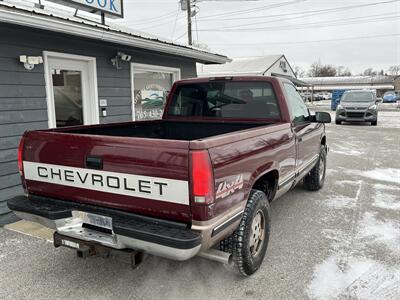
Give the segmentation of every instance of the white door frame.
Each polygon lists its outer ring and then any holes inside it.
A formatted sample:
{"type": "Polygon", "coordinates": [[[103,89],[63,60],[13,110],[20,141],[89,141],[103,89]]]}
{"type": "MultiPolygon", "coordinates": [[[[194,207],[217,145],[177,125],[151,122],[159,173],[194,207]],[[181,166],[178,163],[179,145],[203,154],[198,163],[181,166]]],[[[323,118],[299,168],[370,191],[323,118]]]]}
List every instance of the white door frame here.
{"type": "Polygon", "coordinates": [[[172,83],[176,81],[181,79],[181,70],[180,68],[168,67],[163,66],[146,64],[136,63],[131,63],[131,88],[132,110],[132,120],[135,121],[135,105],[134,100],[135,102],[134,93],[134,75],[135,71],[140,70],[140,71],[161,72],[168,73],[172,74],[172,83]]]}
{"type": "Polygon", "coordinates": [[[44,70],[46,87],[46,93],[48,117],[48,124],[49,128],[56,128],[56,121],[52,77],[49,64],[49,59],[62,59],[69,60],[67,59],[88,63],[88,91],[82,91],[82,95],[87,92],[88,101],[82,101],[83,114],[88,115],[90,120],[86,120],[85,125],[95,124],[99,124],[99,112],[98,95],[97,76],[96,59],[95,57],[83,56],[79,55],[62,53],[47,51],[43,51],[44,70]]]}

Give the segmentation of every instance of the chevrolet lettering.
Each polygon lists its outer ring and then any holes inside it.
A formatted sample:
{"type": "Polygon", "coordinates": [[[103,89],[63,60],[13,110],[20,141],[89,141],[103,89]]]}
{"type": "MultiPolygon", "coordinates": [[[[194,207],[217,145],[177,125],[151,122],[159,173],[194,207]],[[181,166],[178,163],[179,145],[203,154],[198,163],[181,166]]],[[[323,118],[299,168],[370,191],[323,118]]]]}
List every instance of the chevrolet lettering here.
{"type": "MultiPolygon", "coordinates": [[[[328,149],[324,123],[331,122],[329,113],[317,112],[312,116],[290,80],[276,77],[228,77],[186,79],[174,83],[168,95],[162,119],[120,123],[65,127],[24,132],[18,151],[18,166],[25,193],[8,201],[8,205],[20,218],[40,223],[55,230],[54,245],[75,249],[81,257],[114,251],[122,251],[139,257],[145,252],[154,255],[181,261],[197,256],[229,264],[233,263],[242,275],[251,275],[261,267],[268,246],[274,247],[273,243],[268,243],[271,223],[270,203],[290,190],[299,183],[312,192],[323,188],[328,149]]],[[[98,1],[102,5],[108,1],[98,1]]]]}
{"type": "Polygon", "coordinates": [[[80,188],[97,190],[109,193],[140,197],[142,198],[174,202],[189,205],[188,194],[188,183],[183,181],[171,180],[166,179],[111,172],[70,167],[30,162],[24,161],[25,179],[28,180],[43,182],[80,188]]]}

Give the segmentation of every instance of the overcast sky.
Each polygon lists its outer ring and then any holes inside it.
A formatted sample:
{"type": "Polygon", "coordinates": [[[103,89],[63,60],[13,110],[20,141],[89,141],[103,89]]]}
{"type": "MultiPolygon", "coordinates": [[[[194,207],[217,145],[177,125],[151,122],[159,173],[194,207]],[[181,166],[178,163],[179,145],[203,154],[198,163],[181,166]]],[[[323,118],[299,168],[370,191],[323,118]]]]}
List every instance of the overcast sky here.
{"type": "MultiPolygon", "coordinates": [[[[400,0],[260,0],[256,1],[242,0],[196,0],[197,14],[193,21],[193,37],[195,43],[207,45],[212,51],[234,58],[258,56],[272,54],[285,54],[292,66],[299,66],[307,70],[312,63],[319,60],[324,64],[349,67],[354,75],[370,67],[379,70],[386,70],[392,65],[400,65],[400,0]]],[[[113,23],[152,34],[181,43],[187,43],[187,29],[186,12],[180,10],[179,0],[124,0],[125,19],[107,20],[108,23],[113,23]]],[[[41,2],[48,5],[47,1],[41,2]]]]}
{"type": "MultiPolygon", "coordinates": [[[[334,1],[316,0],[304,0],[214,1],[197,1],[198,12],[194,22],[193,34],[195,42],[208,45],[211,49],[232,58],[258,56],[268,54],[285,54],[291,64],[307,68],[311,63],[320,59],[322,63],[348,66],[355,74],[369,67],[386,70],[391,65],[400,64],[400,1],[379,0],[338,0],[334,1]],[[383,3],[376,5],[370,5],[375,3],[383,3]]],[[[178,0],[158,0],[154,1],[124,0],[125,10],[125,18],[115,23],[144,31],[184,43],[187,43],[186,13],[179,10],[178,0]]]]}

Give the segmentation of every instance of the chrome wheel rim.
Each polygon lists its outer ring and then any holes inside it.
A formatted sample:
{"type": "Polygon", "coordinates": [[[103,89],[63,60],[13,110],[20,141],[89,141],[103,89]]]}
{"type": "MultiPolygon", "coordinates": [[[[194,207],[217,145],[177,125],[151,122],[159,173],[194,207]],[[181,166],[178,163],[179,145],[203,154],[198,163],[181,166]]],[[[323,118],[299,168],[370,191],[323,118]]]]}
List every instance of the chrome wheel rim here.
{"type": "Polygon", "coordinates": [[[254,218],[253,219],[251,227],[250,244],[250,250],[251,254],[253,257],[258,255],[259,254],[263,244],[264,239],[265,227],[265,220],[264,213],[260,210],[258,210],[254,218]]]}

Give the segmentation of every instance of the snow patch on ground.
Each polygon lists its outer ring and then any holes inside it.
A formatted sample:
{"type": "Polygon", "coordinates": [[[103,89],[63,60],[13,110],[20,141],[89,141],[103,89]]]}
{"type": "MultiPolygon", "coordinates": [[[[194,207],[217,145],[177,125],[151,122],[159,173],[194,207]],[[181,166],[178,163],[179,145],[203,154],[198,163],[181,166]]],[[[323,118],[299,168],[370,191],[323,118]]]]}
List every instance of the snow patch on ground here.
{"type": "Polygon", "coordinates": [[[400,195],[396,195],[379,191],[376,191],[376,194],[373,205],[376,207],[389,210],[400,210],[400,195]]]}
{"type": "Polygon", "coordinates": [[[399,270],[387,267],[376,261],[366,258],[360,258],[351,256],[335,254],[329,257],[320,264],[315,267],[313,279],[307,290],[309,297],[313,299],[362,299],[398,299],[400,292],[398,288],[400,284],[400,279],[399,270]]]}
{"type": "Polygon", "coordinates": [[[327,175],[332,175],[338,173],[338,171],[334,169],[327,169],[326,172],[327,175]]]}
{"type": "Polygon", "coordinates": [[[364,216],[360,223],[359,232],[358,234],[359,238],[365,239],[369,242],[378,243],[384,244],[387,248],[394,252],[395,254],[400,256],[400,224],[394,221],[381,221],[376,219],[374,214],[370,212],[366,212],[364,216]]]}
{"type": "Polygon", "coordinates": [[[337,209],[347,208],[351,208],[355,207],[356,203],[356,199],[354,198],[343,196],[329,196],[326,201],[326,205],[327,205],[330,207],[337,209]]]}
{"type": "Polygon", "coordinates": [[[395,191],[399,191],[399,188],[393,185],[387,185],[378,183],[373,185],[376,190],[386,190],[395,191]]]}
{"type": "Polygon", "coordinates": [[[338,154],[352,156],[359,156],[364,154],[364,152],[357,150],[335,150],[331,149],[331,152],[338,154]]]}
{"type": "Polygon", "coordinates": [[[360,181],[344,180],[339,180],[334,183],[337,185],[343,186],[346,185],[355,185],[360,181]]]}
{"type": "Polygon", "coordinates": [[[365,149],[358,144],[350,142],[343,142],[340,144],[335,144],[331,146],[330,151],[334,153],[343,155],[352,156],[361,156],[366,153],[366,150],[361,149],[365,149]]]}
{"type": "Polygon", "coordinates": [[[337,209],[348,208],[353,208],[355,207],[360,196],[362,181],[357,181],[341,180],[343,181],[338,181],[334,183],[342,186],[346,185],[350,185],[355,187],[356,195],[355,193],[354,197],[342,195],[334,195],[328,196],[326,202],[325,202],[327,206],[337,209]]]}
{"type": "MultiPolygon", "coordinates": [[[[391,218],[387,216],[381,219],[378,211],[367,211],[360,215],[354,214],[352,220],[347,220],[349,227],[340,229],[334,221],[342,210],[350,208],[355,211],[359,210],[357,206],[365,204],[364,199],[360,198],[363,180],[340,180],[335,182],[336,186],[352,192],[345,195],[330,195],[324,203],[326,207],[335,209],[333,214],[331,209],[326,211],[325,227],[322,231],[323,235],[331,244],[331,255],[319,264],[315,265],[312,279],[306,291],[310,299],[327,300],[349,299],[384,300],[400,300],[400,261],[394,260],[392,264],[386,264],[377,259],[373,259],[366,254],[372,245],[376,248],[388,251],[395,257],[400,257],[400,220],[391,218]],[[331,228],[328,224],[332,224],[331,228]]],[[[372,207],[384,208],[390,210],[397,210],[400,203],[399,187],[393,184],[373,183],[373,190],[372,207]]],[[[399,169],[386,169],[378,168],[371,171],[358,171],[354,170],[344,171],[351,173],[355,178],[359,176],[397,183],[392,179],[400,173],[399,169]]]]}
{"type": "Polygon", "coordinates": [[[400,184],[400,169],[394,168],[375,168],[377,169],[366,171],[354,170],[350,170],[346,171],[348,174],[357,175],[376,180],[389,182],[393,183],[400,184]]]}

